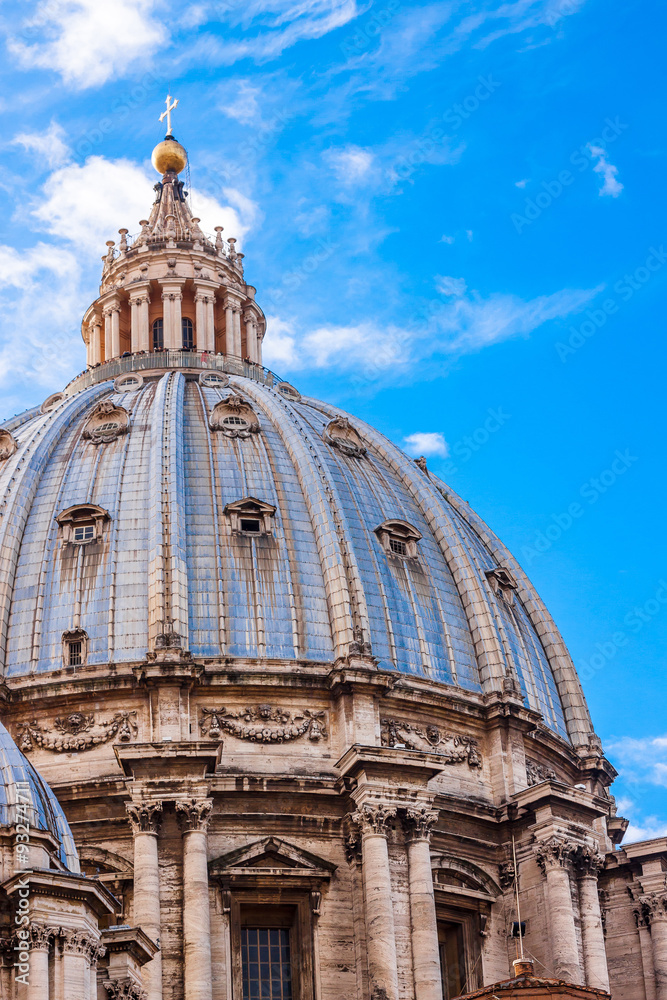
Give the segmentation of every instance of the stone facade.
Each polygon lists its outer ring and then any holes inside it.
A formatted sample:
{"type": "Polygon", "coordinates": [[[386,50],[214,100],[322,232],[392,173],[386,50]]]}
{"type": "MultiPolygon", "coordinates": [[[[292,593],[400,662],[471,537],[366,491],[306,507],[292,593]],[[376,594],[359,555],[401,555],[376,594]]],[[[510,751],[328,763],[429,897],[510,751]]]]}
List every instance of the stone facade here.
{"type": "Polygon", "coordinates": [[[462,499],[370,427],[300,393],[260,366],[263,318],[232,241],[207,240],[192,217],[176,172],[168,171],[158,187],[156,204],[137,241],[109,247],[100,295],[83,320],[90,369],[40,408],[6,423],[0,456],[0,595],[3,720],[20,749],[55,791],[79,850],[76,873],[55,837],[49,865],[32,875],[31,990],[14,981],[11,922],[21,890],[12,866],[16,819],[0,812],[2,995],[10,1000],[255,1000],[440,1000],[506,980],[516,953],[516,879],[527,949],[549,978],[572,983],[572,996],[613,994],[614,1000],[667,1000],[667,841],[617,848],[625,828],[608,790],[615,776],[594,734],[575,669],[555,625],[518,563],[462,499]],[[196,354],[177,341],[191,295],[196,354]],[[168,342],[153,350],[149,335],[157,319],[168,342]]]}

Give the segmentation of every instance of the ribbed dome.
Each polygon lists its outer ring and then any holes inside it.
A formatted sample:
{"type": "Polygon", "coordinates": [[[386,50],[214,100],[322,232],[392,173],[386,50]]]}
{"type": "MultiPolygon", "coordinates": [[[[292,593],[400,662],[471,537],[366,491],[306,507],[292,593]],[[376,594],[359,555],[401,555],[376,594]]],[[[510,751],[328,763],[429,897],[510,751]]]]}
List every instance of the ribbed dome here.
{"type": "Polygon", "coordinates": [[[276,661],[328,663],[353,653],[375,657],[378,668],[419,676],[473,692],[518,688],[552,731],[583,743],[592,729],[574,668],[550,617],[511,555],[463,501],[376,431],[328,405],[252,379],[172,371],[91,385],[5,423],[8,456],[0,465],[0,540],[3,551],[0,608],[4,624],[2,657],[8,679],[64,669],[64,639],[83,638],[82,666],[144,661],[147,651],[174,644],[200,659],[249,658],[276,661]],[[82,545],[73,539],[78,516],[92,536],[82,545]]]}
{"type": "Polygon", "coordinates": [[[60,860],[69,871],[79,873],[80,869],[77,851],[72,834],[64,813],[52,790],[18,748],[4,726],[0,722],[0,826],[14,826],[18,820],[17,803],[26,804],[26,799],[31,800],[27,808],[30,829],[50,832],[58,842],[60,860]]]}

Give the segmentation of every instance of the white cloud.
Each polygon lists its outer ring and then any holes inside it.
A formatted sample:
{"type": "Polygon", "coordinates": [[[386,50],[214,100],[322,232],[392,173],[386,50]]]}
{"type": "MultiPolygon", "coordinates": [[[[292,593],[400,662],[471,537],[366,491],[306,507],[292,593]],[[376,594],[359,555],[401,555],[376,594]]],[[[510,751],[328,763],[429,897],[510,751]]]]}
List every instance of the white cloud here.
{"type": "Polygon", "coordinates": [[[267,315],[267,331],[263,341],[262,350],[263,363],[270,368],[275,367],[279,369],[281,365],[291,368],[300,368],[296,344],[296,336],[292,324],[281,320],[278,316],[267,315]]]}
{"type": "Polygon", "coordinates": [[[609,744],[607,748],[624,779],[633,782],[643,782],[667,788],[667,734],[662,736],[639,738],[623,737],[609,744]]]}
{"type": "Polygon", "coordinates": [[[300,333],[292,322],[285,321],[275,316],[269,316],[267,320],[267,332],[264,342],[263,355],[266,365],[283,365],[294,370],[307,368],[326,369],[334,368],[343,371],[355,371],[361,380],[372,381],[395,366],[404,366],[409,360],[409,346],[406,342],[404,332],[395,327],[379,328],[369,321],[352,326],[333,325],[319,327],[307,333],[300,333]]]}
{"type": "Polygon", "coordinates": [[[330,149],[325,154],[325,159],[333,170],[338,180],[345,184],[354,184],[364,181],[372,170],[374,159],[373,155],[369,150],[351,145],[343,149],[330,149]]]}
{"type": "Polygon", "coordinates": [[[244,125],[259,123],[262,119],[262,107],[260,101],[263,95],[263,90],[248,79],[244,78],[226,81],[221,90],[219,107],[224,114],[244,125]]]}
{"type": "Polygon", "coordinates": [[[17,134],[10,144],[20,146],[28,152],[35,154],[35,158],[43,163],[50,169],[61,166],[70,160],[70,151],[65,139],[65,130],[57,123],[52,121],[47,131],[32,133],[28,132],[17,134]]]}
{"type": "Polygon", "coordinates": [[[594,164],[593,168],[594,172],[600,174],[603,182],[599,192],[600,196],[608,195],[615,198],[619,196],[624,186],[617,180],[618,168],[607,161],[606,152],[602,147],[591,145],[589,144],[588,148],[592,156],[598,158],[598,162],[594,164]]]}
{"type": "MultiPolygon", "coordinates": [[[[86,256],[97,251],[101,257],[106,240],[117,238],[118,228],[125,227],[133,234],[139,230],[138,220],[148,217],[154,197],[153,185],[154,179],[135,163],[123,159],[112,161],[100,156],[92,156],[83,165],[68,164],[50,175],[32,209],[32,214],[48,233],[77,246],[86,256]]],[[[201,218],[203,231],[211,233],[216,225],[225,226],[225,234],[242,238],[257,218],[257,206],[234,188],[225,188],[223,192],[230,204],[222,205],[210,195],[195,192],[192,201],[193,214],[201,218]]]]}
{"type": "Polygon", "coordinates": [[[466,281],[462,278],[456,278],[449,276],[436,276],[436,288],[439,293],[448,296],[461,297],[465,292],[467,288],[466,281]]]}
{"type": "Polygon", "coordinates": [[[525,188],[529,181],[528,179],[522,179],[514,183],[517,188],[523,189],[525,188]]]}
{"type": "Polygon", "coordinates": [[[66,85],[79,90],[100,86],[112,78],[123,75],[136,64],[145,66],[152,56],[169,39],[165,27],[156,15],[157,0],[114,0],[113,4],[97,0],[45,0],[38,4],[35,15],[23,24],[23,33],[43,34],[44,38],[30,45],[17,37],[8,39],[8,47],[24,67],[54,70],[60,74],[66,85]]]}
{"type": "Polygon", "coordinates": [[[449,448],[442,433],[438,432],[416,432],[404,438],[404,445],[409,454],[416,456],[433,456],[446,457],[449,453],[449,448]]]}
{"type": "Polygon", "coordinates": [[[455,238],[456,237],[443,234],[439,241],[440,242],[451,245],[455,242],[455,238]]]}

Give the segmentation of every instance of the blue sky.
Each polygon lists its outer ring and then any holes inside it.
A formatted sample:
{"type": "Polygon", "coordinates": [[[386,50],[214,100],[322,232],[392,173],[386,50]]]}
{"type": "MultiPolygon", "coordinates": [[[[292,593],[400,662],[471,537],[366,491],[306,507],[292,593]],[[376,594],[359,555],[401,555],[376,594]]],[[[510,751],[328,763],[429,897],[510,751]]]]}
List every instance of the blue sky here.
{"type": "Polygon", "coordinates": [[[218,222],[242,241],[247,274],[270,321],[265,362],[305,392],[331,400],[372,423],[416,456],[420,455],[480,512],[524,564],[559,625],[581,674],[596,727],[621,776],[614,788],[634,838],[667,834],[667,762],[666,681],[667,567],[661,518],[664,483],[664,295],[666,286],[664,8],[656,2],[613,4],[590,0],[410,4],[402,0],[228,0],[174,5],[158,0],[50,0],[0,6],[5,51],[0,70],[4,145],[0,250],[0,383],[6,416],[42,400],[85,366],[79,318],[96,293],[104,244],[122,225],[136,233],[152,199],[151,149],[163,133],[157,120],[168,87],[181,102],[174,116],[175,134],[190,150],[192,206],[209,232],[218,222]]]}

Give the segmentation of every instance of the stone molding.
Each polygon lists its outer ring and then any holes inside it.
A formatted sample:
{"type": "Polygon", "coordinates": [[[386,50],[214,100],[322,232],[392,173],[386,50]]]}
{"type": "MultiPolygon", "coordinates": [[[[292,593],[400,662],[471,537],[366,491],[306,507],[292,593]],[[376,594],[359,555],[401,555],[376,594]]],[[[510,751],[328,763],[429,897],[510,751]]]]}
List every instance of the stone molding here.
{"type": "Polygon", "coordinates": [[[499,885],[504,892],[514,889],[516,874],[515,867],[513,861],[507,861],[499,864],[499,885]]]}
{"type": "Polygon", "coordinates": [[[554,836],[549,841],[535,845],[535,858],[545,878],[548,871],[561,868],[568,869],[572,867],[578,846],[574,843],[554,836]]]}
{"type": "Polygon", "coordinates": [[[218,739],[225,732],[239,739],[262,743],[279,743],[290,742],[305,736],[312,742],[317,742],[328,737],[325,711],[306,710],[294,713],[275,708],[268,704],[261,704],[244,710],[230,711],[225,708],[215,709],[201,708],[200,733],[210,739],[218,739]]]}
{"type": "Polygon", "coordinates": [[[440,729],[437,725],[418,726],[395,718],[383,718],[381,722],[381,742],[383,746],[392,747],[403,745],[412,750],[418,750],[441,755],[445,764],[467,763],[471,768],[479,768],[483,764],[477,741],[471,736],[449,733],[440,729]]]}
{"type": "Polygon", "coordinates": [[[396,807],[392,807],[380,802],[378,803],[364,803],[357,811],[350,815],[350,821],[358,827],[362,836],[379,834],[378,835],[387,836],[391,823],[395,819],[397,812],[396,807]]]}
{"type": "Polygon", "coordinates": [[[147,1000],[148,995],[144,989],[129,977],[121,980],[105,980],[102,984],[111,1000],[147,1000]]]}
{"type": "Polygon", "coordinates": [[[402,816],[402,820],[408,842],[409,841],[423,840],[429,843],[432,832],[439,818],[439,812],[426,805],[419,807],[406,809],[402,816]]]}
{"type": "Polygon", "coordinates": [[[142,802],[134,802],[126,803],[126,808],[133,830],[133,834],[143,833],[158,834],[162,820],[162,813],[163,805],[161,801],[146,801],[142,802]]]}
{"type": "Polygon", "coordinates": [[[176,801],[175,806],[177,817],[183,833],[197,831],[206,832],[212,811],[213,803],[211,799],[196,799],[194,798],[186,801],[176,801]]]}
{"type": "Polygon", "coordinates": [[[95,724],[94,713],[73,713],[66,717],[59,717],[54,720],[53,727],[41,726],[36,721],[20,723],[17,727],[17,742],[22,752],[29,753],[36,747],[58,753],[83,751],[108,742],[118,735],[120,742],[130,742],[136,739],[138,731],[136,719],[137,711],[120,711],[115,714],[112,719],[95,724]]]}

